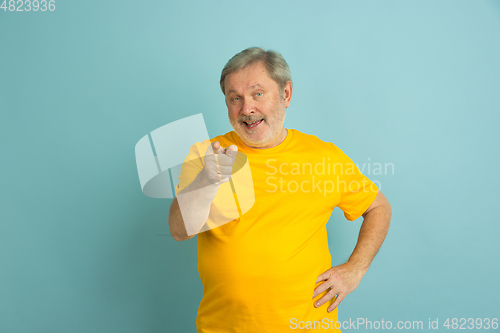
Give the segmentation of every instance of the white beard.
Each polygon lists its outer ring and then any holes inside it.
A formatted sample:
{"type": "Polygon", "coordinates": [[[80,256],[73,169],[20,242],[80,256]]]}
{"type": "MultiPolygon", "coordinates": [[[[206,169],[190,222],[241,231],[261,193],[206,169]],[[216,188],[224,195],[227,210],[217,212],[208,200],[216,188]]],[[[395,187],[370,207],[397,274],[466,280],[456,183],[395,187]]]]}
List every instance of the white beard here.
{"type": "Polygon", "coordinates": [[[286,114],[286,108],[281,109],[283,110],[278,109],[269,117],[258,126],[261,128],[258,128],[253,131],[249,131],[244,127],[245,125],[238,121],[233,121],[229,116],[229,120],[232,127],[244,143],[251,147],[257,148],[262,147],[270,146],[277,143],[282,133],[283,126],[286,114]],[[262,131],[264,130],[266,131],[265,135],[259,139],[250,136],[258,131],[262,131]],[[262,128],[262,126],[267,126],[267,128],[262,128]]]}

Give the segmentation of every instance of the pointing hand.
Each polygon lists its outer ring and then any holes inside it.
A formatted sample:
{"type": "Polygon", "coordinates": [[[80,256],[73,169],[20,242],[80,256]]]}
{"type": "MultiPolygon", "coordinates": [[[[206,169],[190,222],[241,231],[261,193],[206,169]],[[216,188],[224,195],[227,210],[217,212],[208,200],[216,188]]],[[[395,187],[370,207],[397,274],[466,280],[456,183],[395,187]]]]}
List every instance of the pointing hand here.
{"type": "Polygon", "coordinates": [[[218,141],[214,141],[208,148],[206,152],[205,159],[205,164],[204,171],[208,179],[211,184],[221,184],[229,181],[231,177],[232,167],[235,161],[238,149],[236,145],[231,145],[226,148],[223,148],[218,141]]]}

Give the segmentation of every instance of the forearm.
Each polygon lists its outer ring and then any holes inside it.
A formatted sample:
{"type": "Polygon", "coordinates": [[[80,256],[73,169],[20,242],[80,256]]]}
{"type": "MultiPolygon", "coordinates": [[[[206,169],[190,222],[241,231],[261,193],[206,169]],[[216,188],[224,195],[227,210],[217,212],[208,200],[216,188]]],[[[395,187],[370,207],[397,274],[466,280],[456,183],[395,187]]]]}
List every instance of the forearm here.
{"type": "Polygon", "coordinates": [[[359,234],[357,243],[348,261],[350,263],[365,274],[371,263],[381,246],[387,234],[389,227],[392,214],[392,210],[390,205],[387,201],[387,204],[379,206],[366,213],[359,234]]]}
{"type": "Polygon", "coordinates": [[[201,172],[196,179],[186,188],[177,195],[174,199],[171,206],[168,220],[170,232],[174,239],[180,241],[190,239],[196,235],[206,222],[210,211],[211,204],[217,192],[218,185],[209,183],[201,172]]]}

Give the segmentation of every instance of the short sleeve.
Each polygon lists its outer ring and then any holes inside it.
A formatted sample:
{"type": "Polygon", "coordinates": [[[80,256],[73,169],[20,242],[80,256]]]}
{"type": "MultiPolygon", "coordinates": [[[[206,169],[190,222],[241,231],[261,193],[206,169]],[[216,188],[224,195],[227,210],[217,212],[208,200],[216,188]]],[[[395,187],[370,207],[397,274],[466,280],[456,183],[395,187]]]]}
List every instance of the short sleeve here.
{"type": "Polygon", "coordinates": [[[335,166],[335,173],[337,177],[337,184],[340,195],[340,200],[337,206],[343,211],[346,219],[350,221],[354,221],[362,215],[374,200],[379,190],[376,184],[367,177],[361,173],[359,169],[349,157],[340,149],[336,147],[338,165],[335,166]]]}

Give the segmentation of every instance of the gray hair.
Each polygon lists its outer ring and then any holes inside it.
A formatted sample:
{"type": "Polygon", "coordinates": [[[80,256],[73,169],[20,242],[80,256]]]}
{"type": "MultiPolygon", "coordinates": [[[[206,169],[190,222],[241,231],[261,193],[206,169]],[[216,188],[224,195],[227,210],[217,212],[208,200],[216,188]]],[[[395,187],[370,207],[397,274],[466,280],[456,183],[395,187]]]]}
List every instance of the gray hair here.
{"type": "Polygon", "coordinates": [[[220,84],[223,93],[225,96],[225,78],[229,73],[236,72],[248,66],[260,61],[264,64],[270,77],[277,83],[280,89],[280,95],[282,99],[287,81],[292,81],[289,66],[281,54],[272,50],[265,51],[264,49],[257,47],[250,47],[234,55],[226,64],[221,73],[220,84]]]}

